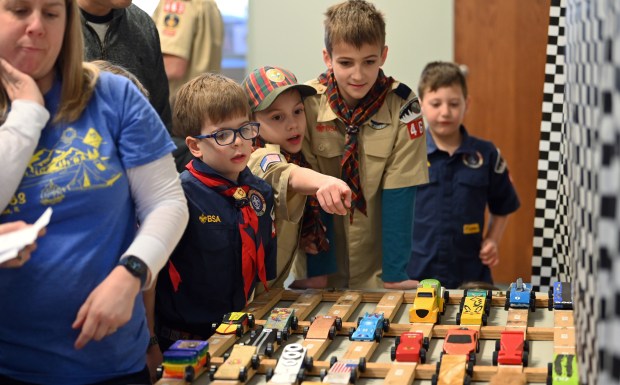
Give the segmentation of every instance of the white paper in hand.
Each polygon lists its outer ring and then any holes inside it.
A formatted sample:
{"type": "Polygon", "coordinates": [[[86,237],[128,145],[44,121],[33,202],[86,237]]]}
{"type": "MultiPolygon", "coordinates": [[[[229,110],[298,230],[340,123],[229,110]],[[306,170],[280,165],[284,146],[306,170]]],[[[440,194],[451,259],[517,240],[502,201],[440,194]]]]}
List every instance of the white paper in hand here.
{"type": "Polygon", "coordinates": [[[48,225],[52,214],[52,208],[48,207],[45,211],[33,225],[16,231],[0,235],[0,263],[7,261],[16,257],[19,251],[28,245],[34,243],[40,230],[48,225]]]}

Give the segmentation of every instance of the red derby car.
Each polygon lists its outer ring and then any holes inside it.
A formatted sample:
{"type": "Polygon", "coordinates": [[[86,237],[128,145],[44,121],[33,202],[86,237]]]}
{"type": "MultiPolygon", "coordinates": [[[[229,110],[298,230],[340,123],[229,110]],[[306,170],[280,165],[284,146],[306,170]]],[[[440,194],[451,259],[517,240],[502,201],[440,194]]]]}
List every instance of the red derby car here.
{"type": "Polygon", "coordinates": [[[422,333],[416,332],[405,332],[401,334],[401,336],[396,338],[394,346],[391,347],[391,361],[424,363],[426,362],[426,354],[429,342],[428,337],[424,337],[422,333]]]}
{"type": "Polygon", "coordinates": [[[500,340],[496,342],[496,349],[493,353],[493,365],[503,364],[504,365],[522,365],[526,367],[528,366],[529,344],[524,340],[525,336],[523,331],[502,331],[500,340]]]}

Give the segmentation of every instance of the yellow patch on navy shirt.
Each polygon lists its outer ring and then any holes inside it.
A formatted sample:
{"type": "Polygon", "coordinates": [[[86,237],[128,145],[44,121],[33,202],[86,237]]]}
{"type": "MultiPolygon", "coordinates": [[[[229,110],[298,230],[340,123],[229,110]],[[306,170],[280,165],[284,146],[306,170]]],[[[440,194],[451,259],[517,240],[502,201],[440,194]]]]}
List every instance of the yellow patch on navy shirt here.
{"type": "Polygon", "coordinates": [[[222,222],[220,217],[217,215],[206,215],[203,213],[199,216],[199,220],[202,224],[209,223],[220,223],[222,222]]]}
{"type": "Polygon", "coordinates": [[[475,234],[480,233],[480,226],[478,223],[475,223],[471,224],[467,224],[463,225],[463,234],[475,234]]]}

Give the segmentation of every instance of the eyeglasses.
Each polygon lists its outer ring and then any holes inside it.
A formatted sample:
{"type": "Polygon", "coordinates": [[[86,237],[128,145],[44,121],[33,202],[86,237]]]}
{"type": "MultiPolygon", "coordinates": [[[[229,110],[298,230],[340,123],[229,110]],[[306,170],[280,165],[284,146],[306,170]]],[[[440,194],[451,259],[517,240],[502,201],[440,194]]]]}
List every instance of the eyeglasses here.
{"type": "Polygon", "coordinates": [[[259,133],[260,123],[256,122],[249,122],[236,129],[228,128],[224,128],[217,131],[211,134],[193,136],[193,138],[198,139],[211,138],[215,139],[217,144],[223,146],[229,145],[235,142],[238,133],[244,140],[249,140],[253,139],[257,137],[259,133]]]}

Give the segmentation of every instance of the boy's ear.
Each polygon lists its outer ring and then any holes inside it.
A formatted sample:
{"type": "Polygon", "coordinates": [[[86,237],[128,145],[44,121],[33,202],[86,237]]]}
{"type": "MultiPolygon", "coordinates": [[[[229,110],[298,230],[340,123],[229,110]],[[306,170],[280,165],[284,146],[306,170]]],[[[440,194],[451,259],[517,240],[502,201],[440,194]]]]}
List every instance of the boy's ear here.
{"type": "Polygon", "coordinates": [[[383,48],[381,55],[381,66],[383,66],[386,60],[388,51],[388,47],[386,44],[383,48]]]}
{"type": "Polygon", "coordinates": [[[325,65],[329,68],[327,69],[332,69],[332,61],[331,57],[329,53],[326,49],[323,49],[323,58],[325,65]]]}
{"type": "Polygon", "coordinates": [[[472,101],[471,97],[469,95],[465,100],[465,112],[467,112],[471,105],[472,101]]]}
{"type": "Polygon", "coordinates": [[[202,152],[198,146],[198,139],[193,138],[189,136],[185,138],[185,142],[188,148],[193,156],[198,158],[202,158],[202,152]]]}

